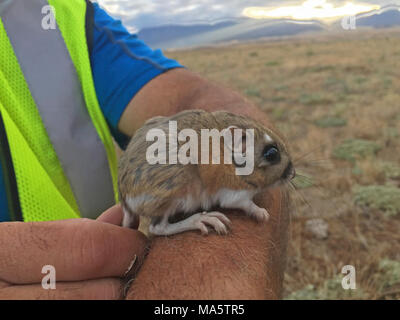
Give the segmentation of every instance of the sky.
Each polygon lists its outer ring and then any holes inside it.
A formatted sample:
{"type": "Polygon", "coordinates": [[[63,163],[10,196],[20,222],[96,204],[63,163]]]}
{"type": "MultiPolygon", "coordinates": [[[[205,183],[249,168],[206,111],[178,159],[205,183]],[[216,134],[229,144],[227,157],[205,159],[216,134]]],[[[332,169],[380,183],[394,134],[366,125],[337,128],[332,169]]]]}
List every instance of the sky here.
{"type": "Polygon", "coordinates": [[[228,18],[237,17],[265,18],[278,17],[285,17],[299,19],[323,18],[328,17],[348,15],[359,12],[392,4],[396,5],[400,5],[400,0],[358,1],[316,0],[291,1],[241,0],[98,0],[96,1],[113,16],[120,19],[132,30],[136,31],[142,28],[170,24],[186,24],[204,22],[208,23],[217,22],[228,18]]]}

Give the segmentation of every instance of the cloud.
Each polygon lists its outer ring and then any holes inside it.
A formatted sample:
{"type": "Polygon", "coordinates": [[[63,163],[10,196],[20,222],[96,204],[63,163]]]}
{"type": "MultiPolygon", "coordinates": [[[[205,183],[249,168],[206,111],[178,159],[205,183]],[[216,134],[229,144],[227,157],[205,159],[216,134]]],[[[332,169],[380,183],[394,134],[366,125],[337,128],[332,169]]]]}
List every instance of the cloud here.
{"type": "Polygon", "coordinates": [[[282,17],[301,20],[311,19],[315,19],[317,18],[322,19],[356,15],[363,12],[369,12],[375,10],[379,10],[381,6],[374,4],[356,3],[348,2],[343,5],[334,5],[331,1],[323,0],[307,0],[298,6],[298,4],[289,6],[272,7],[247,7],[243,12],[244,15],[251,18],[261,19],[272,18],[282,18],[282,17]]]}
{"type": "MultiPolygon", "coordinates": [[[[243,10],[247,7],[279,7],[291,5],[298,5],[305,1],[291,1],[245,0],[171,0],[167,1],[163,0],[98,0],[99,3],[113,16],[122,20],[129,27],[133,29],[140,29],[146,27],[157,26],[167,24],[184,24],[204,22],[214,22],[229,18],[242,16],[243,10]]],[[[378,1],[352,1],[356,3],[360,2],[374,4],[382,6],[389,4],[396,4],[400,5],[400,1],[386,0],[378,1]]],[[[328,1],[336,5],[342,5],[349,1],[328,1]]]]}

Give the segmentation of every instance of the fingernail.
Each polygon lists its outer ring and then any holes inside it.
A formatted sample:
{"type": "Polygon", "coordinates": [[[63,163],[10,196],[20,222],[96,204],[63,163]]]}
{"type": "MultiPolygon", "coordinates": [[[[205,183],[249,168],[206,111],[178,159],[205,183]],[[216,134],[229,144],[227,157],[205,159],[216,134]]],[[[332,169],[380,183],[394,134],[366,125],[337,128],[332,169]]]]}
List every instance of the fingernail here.
{"type": "Polygon", "coordinates": [[[134,255],[134,257],[130,264],[129,264],[128,268],[124,274],[124,278],[126,278],[130,273],[133,269],[134,266],[137,260],[137,255],[134,255]]]}
{"type": "Polygon", "coordinates": [[[135,268],[137,260],[137,255],[134,255],[134,257],[130,263],[128,267],[128,268],[124,274],[123,281],[124,285],[123,286],[123,297],[127,297],[126,296],[134,280],[134,276],[137,270],[135,268]]]}
{"type": "Polygon", "coordinates": [[[123,291],[123,296],[125,299],[128,293],[130,288],[131,288],[132,282],[133,284],[134,279],[130,279],[124,286],[123,291]]]}

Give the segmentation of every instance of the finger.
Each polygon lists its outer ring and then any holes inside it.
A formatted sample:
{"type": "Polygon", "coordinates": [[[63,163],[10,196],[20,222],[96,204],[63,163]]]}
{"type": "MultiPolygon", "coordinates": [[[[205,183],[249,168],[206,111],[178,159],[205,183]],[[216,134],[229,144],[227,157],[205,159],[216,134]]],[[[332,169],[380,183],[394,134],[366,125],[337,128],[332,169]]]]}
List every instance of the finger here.
{"type": "Polygon", "coordinates": [[[136,254],[139,259],[143,257],[147,241],[146,237],[138,231],[92,220],[84,219],[75,219],[71,220],[47,222],[19,223],[0,223],[0,279],[10,283],[18,284],[37,283],[43,278],[42,269],[46,264],[54,267],[57,275],[57,281],[76,281],[109,277],[122,277],[136,254]]]}
{"type": "Polygon", "coordinates": [[[0,300],[115,300],[122,299],[123,295],[123,287],[121,281],[115,278],[91,280],[77,282],[61,282],[55,284],[55,289],[44,289],[41,284],[24,285],[12,286],[0,289],[0,300]]]}
{"type": "MultiPolygon", "coordinates": [[[[101,216],[96,219],[99,221],[109,223],[117,225],[122,225],[123,213],[122,206],[119,204],[112,207],[103,213],[101,216]]],[[[136,216],[136,218],[130,228],[135,229],[139,228],[139,216],[136,216]]]]}
{"type": "Polygon", "coordinates": [[[110,208],[97,218],[97,222],[98,221],[104,222],[120,226],[122,222],[123,212],[121,207],[119,204],[110,208]]]}

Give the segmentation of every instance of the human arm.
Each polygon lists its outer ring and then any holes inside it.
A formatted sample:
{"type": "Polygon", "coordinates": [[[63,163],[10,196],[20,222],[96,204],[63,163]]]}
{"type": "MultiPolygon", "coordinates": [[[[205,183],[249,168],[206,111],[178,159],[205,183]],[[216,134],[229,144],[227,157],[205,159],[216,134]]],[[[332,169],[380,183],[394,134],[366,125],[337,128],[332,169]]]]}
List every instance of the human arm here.
{"type": "Polygon", "coordinates": [[[237,212],[225,210],[232,222],[230,235],[220,236],[213,234],[203,236],[195,232],[189,232],[169,237],[158,237],[153,240],[148,254],[128,294],[126,299],[164,299],[179,300],[183,299],[198,300],[226,300],[230,299],[241,300],[280,299],[282,295],[282,285],[286,254],[287,231],[288,225],[288,202],[285,194],[277,189],[259,198],[257,203],[261,206],[267,208],[271,216],[267,223],[259,223],[237,212]]]}
{"type": "Polygon", "coordinates": [[[195,73],[183,68],[177,68],[164,73],[160,75],[145,85],[135,96],[129,103],[121,117],[118,126],[119,130],[128,136],[132,136],[135,131],[140,128],[147,119],[157,116],[170,116],[186,109],[202,109],[208,111],[225,110],[234,113],[251,117],[271,126],[273,125],[264,112],[244,97],[233,90],[212,82],[195,73]]]}

